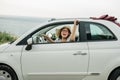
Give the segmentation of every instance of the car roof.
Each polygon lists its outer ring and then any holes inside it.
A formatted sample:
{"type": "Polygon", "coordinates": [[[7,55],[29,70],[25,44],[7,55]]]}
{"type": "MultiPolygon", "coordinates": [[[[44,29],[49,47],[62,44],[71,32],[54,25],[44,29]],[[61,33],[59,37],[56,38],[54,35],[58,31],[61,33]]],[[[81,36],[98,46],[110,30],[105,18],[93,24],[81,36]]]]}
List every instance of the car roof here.
{"type": "MultiPolygon", "coordinates": [[[[59,19],[55,18],[51,18],[50,21],[49,19],[47,23],[52,23],[59,22],[63,22],[74,21],[76,19],[79,21],[92,22],[98,22],[98,23],[102,21],[107,22],[111,22],[111,21],[103,19],[97,19],[85,18],[57,18],[59,19]]],[[[113,23],[113,22],[112,21],[112,23],[113,23]]]]}
{"type": "Polygon", "coordinates": [[[52,19],[48,20],[48,22],[52,22],[63,21],[74,21],[75,19],[84,21],[85,20],[86,21],[91,20],[93,19],[87,18],[50,18],[52,19]]]}

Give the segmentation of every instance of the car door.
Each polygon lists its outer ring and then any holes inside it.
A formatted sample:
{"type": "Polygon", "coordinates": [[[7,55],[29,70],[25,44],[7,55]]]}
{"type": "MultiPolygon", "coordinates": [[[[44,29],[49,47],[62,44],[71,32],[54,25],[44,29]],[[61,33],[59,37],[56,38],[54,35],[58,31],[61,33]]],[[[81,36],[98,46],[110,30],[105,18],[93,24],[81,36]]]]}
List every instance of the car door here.
{"type": "MultiPolygon", "coordinates": [[[[25,80],[80,80],[84,78],[87,74],[88,66],[88,62],[89,56],[87,43],[86,42],[77,41],[77,42],[56,43],[38,43],[32,44],[32,49],[28,51],[24,49],[26,48],[26,45],[23,49],[22,54],[22,59],[21,59],[23,75],[25,80]]],[[[43,32],[45,30],[40,30],[40,32],[43,32]]],[[[46,26],[47,28],[50,26],[46,26]]],[[[35,35],[37,33],[36,31],[35,35]]]]}
{"type": "MultiPolygon", "coordinates": [[[[116,37],[113,33],[111,28],[109,26],[111,25],[107,26],[104,23],[104,25],[100,23],[90,22],[84,22],[84,26],[85,25],[84,27],[86,28],[86,35],[88,43],[90,55],[90,61],[88,73],[91,73],[95,76],[93,77],[97,77],[99,74],[99,79],[102,80],[106,78],[108,78],[108,74],[104,74],[108,72],[106,71],[111,69],[109,68],[113,66],[112,64],[114,63],[113,60],[114,62],[116,58],[116,60],[119,59],[119,45],[116,37]]],[[[112,27],[114,27],[113,25],[112,27]]]]}

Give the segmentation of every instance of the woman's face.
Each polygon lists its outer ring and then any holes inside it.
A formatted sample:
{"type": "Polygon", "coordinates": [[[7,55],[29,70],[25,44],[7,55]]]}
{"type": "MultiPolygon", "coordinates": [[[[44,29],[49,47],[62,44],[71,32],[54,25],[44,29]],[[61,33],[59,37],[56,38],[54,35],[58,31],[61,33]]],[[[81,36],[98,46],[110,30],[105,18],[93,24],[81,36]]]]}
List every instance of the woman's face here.
{"type": "Polygon", "coordinates": [[[67,30],[66,28],[62,30],[61,33],[62,38],[67,38],[69,34],[68,28],[67,30]]]}

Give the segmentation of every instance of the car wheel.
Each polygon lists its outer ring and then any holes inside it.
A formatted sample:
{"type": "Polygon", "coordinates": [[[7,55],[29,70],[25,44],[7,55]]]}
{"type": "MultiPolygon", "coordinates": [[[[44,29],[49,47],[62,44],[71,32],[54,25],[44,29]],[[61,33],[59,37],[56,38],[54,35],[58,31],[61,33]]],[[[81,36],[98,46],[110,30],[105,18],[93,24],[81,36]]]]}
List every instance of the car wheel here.
{"type": "Polygon", "coordinates": [[[18,79],[14,71],[12,71],[14,70],[9,67],[5,65],[0,65],[0,80],[18,80],[18,79]]]}
{"type": "Polygon", "coordinates": [[[116,69],[110,76],[109,80],[120,80],[120,69],[116,69]]]}

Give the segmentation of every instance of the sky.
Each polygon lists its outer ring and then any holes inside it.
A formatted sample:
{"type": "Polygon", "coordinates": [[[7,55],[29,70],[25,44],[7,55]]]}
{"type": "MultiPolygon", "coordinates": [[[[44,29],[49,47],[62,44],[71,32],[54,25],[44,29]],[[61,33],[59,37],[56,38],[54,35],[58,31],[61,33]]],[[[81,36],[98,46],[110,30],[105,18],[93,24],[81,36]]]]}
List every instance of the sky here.
{"type": "Polygon", "coordinates": [[[38,17],[42,17],[59,18],[78,18],[82,17],[83,19],[83,17],[87,18],[91,16],[96,16],[96,17],[106,14],[108,14],[112,16],[116,16],[119,20],[120,16],[120,5],[119,7],[120,3],[120,0],[0,0],[0,15],[4,15],[7,16],[5,15],[14,16],[23,16],[38,17]]]}

